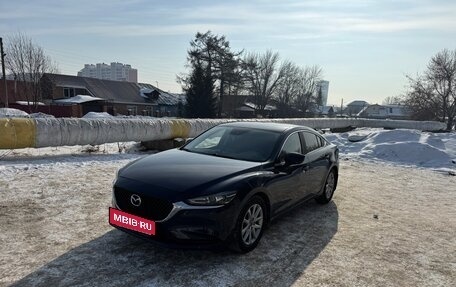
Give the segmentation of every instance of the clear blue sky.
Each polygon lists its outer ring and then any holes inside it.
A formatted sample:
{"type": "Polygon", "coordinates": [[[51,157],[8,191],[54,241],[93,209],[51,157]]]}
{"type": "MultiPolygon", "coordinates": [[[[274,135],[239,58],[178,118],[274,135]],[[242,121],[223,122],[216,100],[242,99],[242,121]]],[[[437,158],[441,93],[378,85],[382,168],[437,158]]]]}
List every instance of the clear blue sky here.
{"type": "Polygon", "coordinates": [[[85,63],[110,62],[115,61],[127,63],[138,69],[139,81],[159,84],[162,89],[180,92],[180,86],[175,82],[176,74],[185,71],[186,52],[190,41],[196,32],[210,30],[215,33],[226,35],[234,50],[261,51],[271,49],[280,53],[282,59],[289,59],[300,65],[319,65],[323,68],[325,79],[330,81],[329,103],[338,105],[342,97],[345,103],[357,99],[363,99],[372,103],[381,102],[385,97],[398,95],[404,92],[406,74],[413,75],[423,70],[432,55],[445,48],[456,49],[456,1],[376,1],[364,0],[286,1],[235,1],[170,1],[112,0],[44,1],[0,0],[0,36],[5,37],[12,33],[20,31],[30,35],[57,62],[62,73],[75,75],[85,63]]]}

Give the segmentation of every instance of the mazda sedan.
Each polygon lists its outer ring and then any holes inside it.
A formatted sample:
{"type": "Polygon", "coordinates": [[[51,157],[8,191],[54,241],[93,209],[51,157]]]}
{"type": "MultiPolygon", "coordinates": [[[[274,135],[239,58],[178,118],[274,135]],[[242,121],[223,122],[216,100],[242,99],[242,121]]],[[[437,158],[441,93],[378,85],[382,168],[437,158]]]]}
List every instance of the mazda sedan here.
{"type": "Polygon", "coordinates": [[[247,122],[237,122],[219,125],[208,130],[180,148],[166,151],[144,157],[130,163],[119,170],[113,189],[113,201],[109,213],[109,224],[121,230],[168,246],[183,247],[206,247],[222,244],[240,252],[249,252],[257,246],[268,223],[276,217],[310,199],[314,199],[321,204],[327,204],[332,198],[338,181],[338,148],[313,129],[301,126],[286,124],[247,122]]]}

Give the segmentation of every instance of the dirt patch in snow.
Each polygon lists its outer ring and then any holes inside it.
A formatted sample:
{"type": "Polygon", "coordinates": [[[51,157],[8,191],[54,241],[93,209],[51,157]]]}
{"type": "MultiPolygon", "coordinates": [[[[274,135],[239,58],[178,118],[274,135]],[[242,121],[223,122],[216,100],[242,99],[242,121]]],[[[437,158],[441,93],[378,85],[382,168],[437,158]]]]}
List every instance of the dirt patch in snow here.
{"type": "Polygon", "coordinates": [[[0,285],[33,286],[216,286],[456,286],[456,188],[456,178],[426,170],[388,166],[357,161],[345,161],[341,163],[340,182],[333,202],[323,207],[310,202],[274,222],[266,232],[259,247],[249,254],[239,255],[226,251],[188,251],[163,249],[111,228],[107,223],[108,208],[111,198],[111,183],[117,169],[133,159],[134,155],[115,156],[103,155],[65,160],[63,164],[31,160],[25,164],[10,162],[0,170],[0,285]]]}

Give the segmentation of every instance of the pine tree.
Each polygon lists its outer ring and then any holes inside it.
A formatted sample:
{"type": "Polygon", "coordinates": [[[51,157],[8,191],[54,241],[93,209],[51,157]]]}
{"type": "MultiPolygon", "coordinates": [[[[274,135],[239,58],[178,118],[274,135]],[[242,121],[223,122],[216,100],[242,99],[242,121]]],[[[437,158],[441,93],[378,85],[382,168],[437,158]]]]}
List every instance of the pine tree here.
{"type": "Polygon", "coordinates": [[[216,114],[216,100],[214,96],[214,87],[213,80],[211,76],[211,73],[207,67],[204,67],[200,61],[195,61],[192,65],[192,70],[185,89],[187,101],[186,106],[186,116],[192,118],[213,118],[216,114]]]}

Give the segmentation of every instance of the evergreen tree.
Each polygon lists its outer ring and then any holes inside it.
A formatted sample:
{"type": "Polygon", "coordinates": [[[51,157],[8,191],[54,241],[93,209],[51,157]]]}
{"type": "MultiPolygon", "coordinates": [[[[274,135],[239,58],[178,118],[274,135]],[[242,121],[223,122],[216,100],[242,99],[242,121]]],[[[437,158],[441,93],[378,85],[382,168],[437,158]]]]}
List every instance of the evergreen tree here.
{"type": "Polygon", "coordinates": [[[214,88],[210,70],[199,61],[192,62],[192,70],[190,76],[186,82],[186,86],[184,89],[186,93],[187,102],[186,105],[186,116],[192,118],[213,118],[216,114],[216,99],[214,96],[214,88]]]}
{"type": "Polygon", "coordinates": [[[214,94],[218,99],[217,113],[219,117],[222,115],[222,105],[225,96],[230,96],[231,91],[237,91],[242,85],[242,81],[239,77],[239,68],[240,70],[239,56],[243,52],[236,52],[231,51],[230,44],[226,37],[212,34],[212,32],[208,31],[204,33],[199,32],[195,35],[195,39],[190,42],[190,48],[188,52],[188,63],[192,65],[196,62],[202,63],[207,69],[210,72],[214,87],[214,94]]]}

